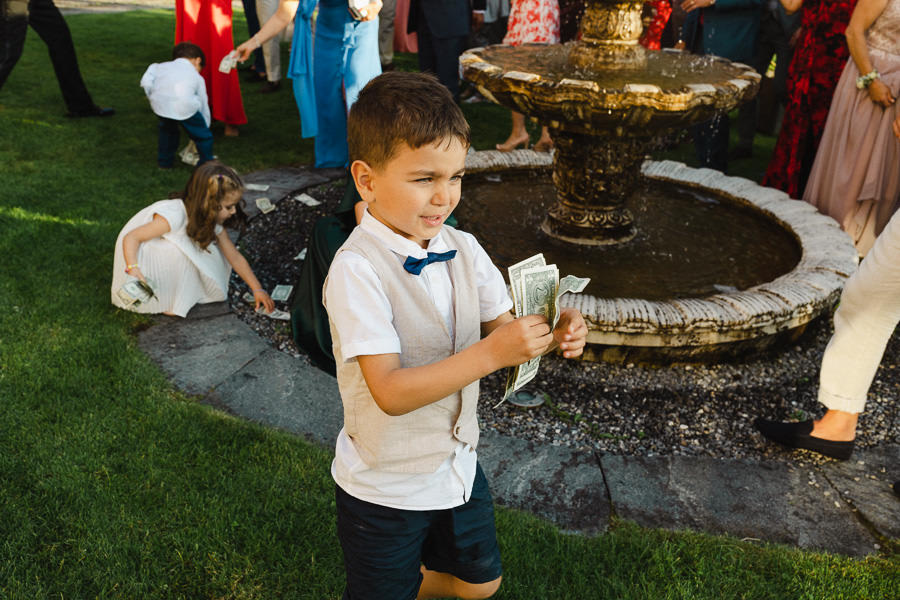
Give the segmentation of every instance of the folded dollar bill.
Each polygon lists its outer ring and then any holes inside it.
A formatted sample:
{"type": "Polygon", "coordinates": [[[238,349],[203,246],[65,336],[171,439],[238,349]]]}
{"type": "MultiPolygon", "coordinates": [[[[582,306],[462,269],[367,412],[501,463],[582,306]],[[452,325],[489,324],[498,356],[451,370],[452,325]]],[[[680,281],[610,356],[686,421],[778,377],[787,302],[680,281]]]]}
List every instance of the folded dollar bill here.
{"type": "Polygon", "coordinates": [[[195,167],[199,161],[199,153],[193,140],[190,140],[186,146],[178,153],[183,163],[188,164],[195,167]]]}
{"type": "MultiPolygon", "coordinates": [[[[537,254],[509,267],[509,283],[512,292],[516,317],[534,314],[545,315],[553,330],[559,321],[560,299],[563,294],[582,292],[591,280],[568,275],[561,280],[556,265],[547,265],[543,254],[537,254]]],[[[509,369],[503,397],[495,408],[516,391],[532,380],[537,374],[540,362],[540,355],[516,367],[509,369]]]]}
{"type": "Polygon", "coordinates": [[[116,291],[117,295],[126,307],[136,307],[143,303],[147,302],[156,296],[152,288],[154,284],[148,279],[146,282],[136,278],[131,278],[116,291]]]}
{"type": "Polygon", "coordinates": [[[225,55],[222,59],[219,66],[219,71],[223,73],[229,73],[236,66],[237,62],[237,52],[233,50],[225,55]]]}
{"type": "Polygon", "coordinates": [[[299,252],[294,258],[294,260],[296,260],[300,261],[305,260],[305,259],[307,255],[307,248],[302,248],[299,252]]]}
{"type": "Polygon", "coordinates": [[[270,186],[268,184],[246,183],[243,188],[247,191],[263,191],[263,192],[268,190],[270,186]]]}

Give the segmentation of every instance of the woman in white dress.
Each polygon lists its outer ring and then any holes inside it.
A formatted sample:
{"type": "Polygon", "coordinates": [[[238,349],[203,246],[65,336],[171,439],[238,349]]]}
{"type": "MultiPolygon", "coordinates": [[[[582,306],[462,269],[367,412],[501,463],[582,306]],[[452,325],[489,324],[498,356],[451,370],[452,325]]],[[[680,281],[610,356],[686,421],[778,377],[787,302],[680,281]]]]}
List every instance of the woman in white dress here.
{"type": "Polygon", "coordinates": [[[237,172],[217,161],[209,161],[197,167],[189,179],[182,199],[161,200],[143,209],[130,219],[119,234],[116,242],[111,293],[112,303],[121,308],[143,313],[160,313],[184,317],[195,304],[224,301],[227,296],[228,281],[232,267],[253,292],[257,310],[262,305],[267,312],[274,310],[274,302],[262,288],[247,261],[236,248],[223,227],[223,223],[235,214],[237,205],[241,201],[243,186],[237,172]],[[125,284],[136,279],[149,284],[156,297],[131,305],[119,292],[125,284]]]}

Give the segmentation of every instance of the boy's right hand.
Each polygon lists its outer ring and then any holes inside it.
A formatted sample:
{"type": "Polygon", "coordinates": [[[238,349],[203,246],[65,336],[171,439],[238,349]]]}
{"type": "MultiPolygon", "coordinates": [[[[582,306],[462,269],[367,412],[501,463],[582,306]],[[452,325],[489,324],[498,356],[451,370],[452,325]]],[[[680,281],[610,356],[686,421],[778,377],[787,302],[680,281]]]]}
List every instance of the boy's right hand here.
{"type": "Polygon", "coordinates": [[[490,353],[498,363],[498,368],[517,366],[544,353],[554,341],[547,319],[541,315],[528,315],[513,320],[499,327],[490,333],[484,340],[490,344],[490,353]]]}

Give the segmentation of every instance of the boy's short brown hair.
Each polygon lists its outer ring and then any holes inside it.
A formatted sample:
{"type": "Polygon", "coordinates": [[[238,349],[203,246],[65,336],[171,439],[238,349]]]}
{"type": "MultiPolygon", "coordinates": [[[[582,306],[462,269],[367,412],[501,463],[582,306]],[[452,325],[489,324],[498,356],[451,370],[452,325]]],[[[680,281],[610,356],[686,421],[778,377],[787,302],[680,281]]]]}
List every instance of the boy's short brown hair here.
{"type": "Polygon", "coordinates": [[[199,58],[201,59],[201,66],[205,66],[205,55],[202,49],[198,46],[190,42],[180,42],[173,47],[172,54],[172,60],[175,60],[179,58],[184,58],[188,59],[199,58]]]}
{"type": "Polygon", "coordinates": [[[414,149],[449,138],[458,138],[466,148],[470,145],[470,128],[462,112],[445,86],[430,74],[393,71],[381,75],[373,79],[362,89],[348,116],[348,134],[349,156],[351,161],[362,160],[374,168],[382,168],[393,156],[402,142],[414,149]]]}

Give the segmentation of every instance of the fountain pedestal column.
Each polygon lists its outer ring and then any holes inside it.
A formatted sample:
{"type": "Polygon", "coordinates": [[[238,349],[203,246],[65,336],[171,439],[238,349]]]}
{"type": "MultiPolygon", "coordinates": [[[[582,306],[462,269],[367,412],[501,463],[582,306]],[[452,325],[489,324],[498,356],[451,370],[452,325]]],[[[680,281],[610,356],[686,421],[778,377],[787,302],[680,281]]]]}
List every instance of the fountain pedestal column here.
{"type": "Polygon", "coordinates": [[[640,181],[640,166],[644,159],[647,139],[633,136],[619,137],[610,132],[609,136],[600,136],[555,129],[553,134],[556,150],[553,167],[553,180],[557,190],[557,204],[548,211],[548,215],[542,226],[544,232],[557,239],[584,245],[606,245],[624,242],[635,236],[632,213],[624,206],[640,181]]]}

